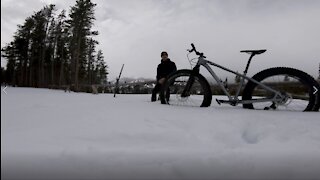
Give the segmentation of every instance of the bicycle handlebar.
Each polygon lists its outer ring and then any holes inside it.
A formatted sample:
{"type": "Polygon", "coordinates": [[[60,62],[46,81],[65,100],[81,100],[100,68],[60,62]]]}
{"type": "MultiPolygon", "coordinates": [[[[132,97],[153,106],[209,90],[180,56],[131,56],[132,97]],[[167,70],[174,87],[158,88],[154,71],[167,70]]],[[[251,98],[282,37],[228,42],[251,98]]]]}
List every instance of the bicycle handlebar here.
{"type": "Polygon", "coordinates": [[[198,52],[195,47],[193,43],[191,43],[192,49],[187,51],[191,52],[190,53],[194,51],[195,51],[196,55],[199,55],[201,57],[206,58],[203,53],[198,52]]]}

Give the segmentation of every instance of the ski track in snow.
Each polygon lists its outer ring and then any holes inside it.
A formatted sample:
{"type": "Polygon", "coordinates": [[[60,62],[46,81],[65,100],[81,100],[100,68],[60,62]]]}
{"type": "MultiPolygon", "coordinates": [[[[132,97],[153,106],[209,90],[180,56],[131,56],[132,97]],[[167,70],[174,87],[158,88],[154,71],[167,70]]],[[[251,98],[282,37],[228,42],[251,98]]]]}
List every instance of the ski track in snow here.
{"type": "Polygon", "coordinates": [[[112,94],[105,94],[67,93],[57,90],[26,88],[11,88],[6,89],[7,93],[1,92],[1,163],[2,169],[1,178],[58,179],[316,179],[320,177],[320,117],[318,112],[259,111],[243,109],[239,106],[235,107],[224,105],[220,106],[216,104],[213,97],[212,105],[208,108],[188,107],[175,107],[154,102],[150,102],[150,95],[125,95],[121,94],[114,98],[112,94]]]}

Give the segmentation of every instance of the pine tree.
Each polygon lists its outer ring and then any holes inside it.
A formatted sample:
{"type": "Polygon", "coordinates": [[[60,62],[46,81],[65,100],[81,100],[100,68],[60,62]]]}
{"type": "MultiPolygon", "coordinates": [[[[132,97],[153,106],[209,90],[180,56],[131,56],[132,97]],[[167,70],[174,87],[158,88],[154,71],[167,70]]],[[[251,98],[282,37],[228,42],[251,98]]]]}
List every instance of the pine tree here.
{"type": "Polygon", "coordinates": [[[46,60],[47,67],[46,72],[50,72],[47,77],[48,77],[46,81],[47,83],[48,81],[51,86],[56,85],[55,80],[55,73],[56,65],[55,60],[57,49],[57,33],[56,29],[57,27],[56,20],[53,18],[52,18],[48,32],[48,44],[46,56],[46,60]]]}
{"type": "Polygon", "coordinates": [[[108,67],[105,62],[104,59],[104,58],[103,54],[101,50],[99,50],[97,54],[96,63],[95,74],[96,84],[105,84],[107,83],[108,67]]]}
{"type": "Polygon", "coordinates": [[[16,66],[16,58],[14,44],[13,42],[12,42],[8,44],[3,48],[1,50],[1,56],[7,59],[6,70],[6,75],[5,73],[6,81],[9,85],[15,86],[15,82],[16,66]]]}
{"type": "Polygon", "coordinates": [[[70,18],[69,22],[69,27],[71,31],[70,54],[71,52],[71,70],[73,79],[72,80],[75,86],[75,90],[78,91],[79,89],[79,83],[83,82],[85,75],[85,65],[87,60],[86,58],[87,40],[87,36],[91,35],[95,35],[97,33],[91,31],[92,26],[95,19],[94,14],[94,7],[97,6],[90,1],[92,0],[77,0],[75,6],[71,7],[70,18]]]}
{"type": "Polygon", "coordinates": [[[6,76],[5,78],[6,71],[3,66],[2,68],[1,66],[1,81],[0,79],[1,85],[4,83],[6,83],[6,76]]]}
{"type": "Polygon", "coordinates": [[[15,37],[16,41],[17,45],[16,44],[17,50],[17,52],[20,52],[20,58],[19,58],[21,62],[21,68],[19,85],[22,86],[29,86],[28,79],[28,64],[30,64],[30,56],[31,38],[31,33],[33,29],[34,23],[33,19],[29,17],[28,17],[25,22],[23,26],[20,26],[20,28],[18,31],[16,39],[15,37]]]}
{"type": "Polygon", "coordinates": [[[14,36],[14,40],[2,49],[2,57],[4,57],[8,59],[7,68],[8,70],[6,71],[8,79],[8,83],[12,84],[10,85],[26,86],[28,85],[28,81],[27,77],[28,73],[28,66],[30,57],[29,53],[30,41],[30,36],[32,29],[33,23],[32,18],[28,17],[25,22],[24,25],[18,25],[18,29],[14,36]]]}
{"type": "Polygon", "coordinates": [[[71,8],[70,15],[70,19],[66,20],[66,11],[64,10],[55,18],[55,5],[44,6],[40,11],[34,13],[31,17],[27,17],[23,25],[19,25],[12,42],[8,43],[5,47],[1,49],[1,56],[7,59],[6,69],[1,71],[6,79],[2,80],[13,86],[45,87],[58,85],[60,86],[74,84],[78,92],[80,83],[87,83],[91,84],[95,83],[100,84],[106,81],[107,69],[101,49],[96,55],[96,46],[98,42],[92,38],[99,33],[91,30],[94,19],[94,7],[97,5],[88,0],[77,0],[75,6],[71,8]]]}
{"type": "Polygon", "coordinates": [[[69,38],[69,30],[67,26],[66,19],[65,10],[62,10],[60,14],[58,16],[56,24],[56,29],[55,34],[56,32],[56,39],[57,43],[55,59],[57,66],[55,76],[58,77],[57,80],[60,88],[63,84],[68,84],[70,83],[70,79],[69,74],[70,73],[69,50],[67,47],[67,45],[69,38]]]}
{"type": "Polygon", "coordinates": [[[48,36],[49,23],[52,22],[54,7],[56,6],[52,5],[48,5],[50,6],[45,6],[43,9],[36,13],[33,17],[35,23],[33,33],[31,34],[32,44],[32,48],[31,46],[32,51],[31,54],[33,67],[31,71],[33,77],[30,78],[34,80],[32,84],[36,87],[43,87],[47,85],[49,83],[45,82],[45,77],[47,77],[47,74],[45,74],[45,67],[51,66],[50,65],[46,60],[45,62],[46,57],[50,57],[49,53],[48,48],[49,43],[48,36]]]}
{"type": "Polygon", "coordinates": [[[95,61],[94,63],[95,59],[95,57],[94,53],[96,52],[95,48],[98,43],[98,42],[92,39],[93,38],[88,38],[87,42],[88,46],[87,52],[88,52],[87,56],[88,60],[87,69],[88,84],[92,85],[94,82],[94,69],[95,63],[94,65],[95,61]]]}

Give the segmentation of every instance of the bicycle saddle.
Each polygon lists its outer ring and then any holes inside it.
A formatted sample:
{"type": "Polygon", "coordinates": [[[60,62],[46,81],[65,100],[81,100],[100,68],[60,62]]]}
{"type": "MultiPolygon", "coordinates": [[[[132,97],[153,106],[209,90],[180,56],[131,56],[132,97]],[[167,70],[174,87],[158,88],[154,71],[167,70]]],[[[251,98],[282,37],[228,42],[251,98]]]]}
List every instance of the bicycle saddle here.
{"type": "Polygon", "coordinates": [[[245,50],[239,51],[243,53],[248,53],[254,55],[262,54],[263,53],[267,51],[264,49],[260,50],[245,50]]]}

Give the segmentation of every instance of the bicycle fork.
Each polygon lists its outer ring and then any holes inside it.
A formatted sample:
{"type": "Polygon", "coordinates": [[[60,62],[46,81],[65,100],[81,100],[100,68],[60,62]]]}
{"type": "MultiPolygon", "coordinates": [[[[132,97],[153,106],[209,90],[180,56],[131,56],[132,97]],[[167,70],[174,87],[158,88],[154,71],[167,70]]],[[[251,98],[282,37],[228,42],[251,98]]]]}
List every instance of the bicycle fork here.
{"type": "MultiPolygon", "coordinates": [[[[190,95],[190,90],[195,80],[195,77],[193,73],[192,73],[189,78],[185,87],[181,95],[181,97],[189,97],[190,95]]],[[[197,74],[198,73],[200,72],[200,65],[196,65],[193,69],[193,72],[197,74]]]]}

